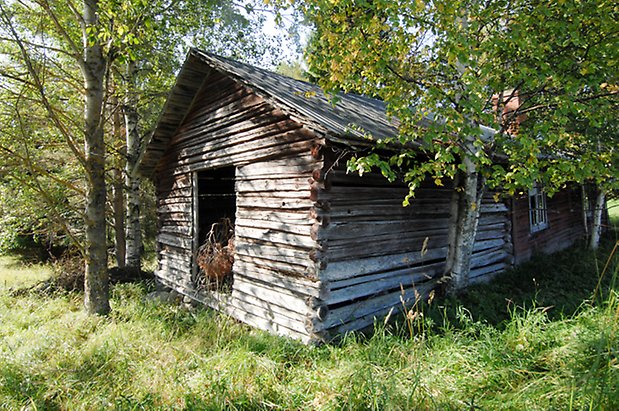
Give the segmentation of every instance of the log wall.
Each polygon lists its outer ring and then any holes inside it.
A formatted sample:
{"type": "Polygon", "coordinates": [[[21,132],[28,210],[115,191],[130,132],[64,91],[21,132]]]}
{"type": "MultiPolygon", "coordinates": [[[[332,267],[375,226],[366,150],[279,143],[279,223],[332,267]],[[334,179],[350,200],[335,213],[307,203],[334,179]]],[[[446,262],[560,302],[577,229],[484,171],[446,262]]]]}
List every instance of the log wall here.
{"type": "Polygon", "coordinates": [[[532,234],[530,229],[528,196],[515,197],[512,202],[513,235],[514,251],[516,264],[530,259],[533,254],[540,253],[552,253],[568,247],[583,237],[585,233],[582,214],[582,198],[579,190],[566,189],[556,193],[553,197],[546,200],[547,212],[549,224],[547,228],[532,234]]]}
{"type": "Polygon", "coordinates": [[[313,234],[318,223],[311,192],[319,184],[311,177],[322,168],[322,161],[311,154],[320,141],[315,135],[234,81],[213,72],[206,80],[179,129],[172,139],[156,169],[159,228],[157,237],[158,267],[155,273],[162,283],[258,328],[308,341],[313,340],[313,325],[319,313],[321,288],[317,276],[319,265],[320,245],[313,234]],[[197,247],[195,214],[197,205],[194,177],[197,171],[235,165],[235,190],[237,195],[235,221],[235,255],[232,291],[228,294],[197,290],[192,281],[193,254],[197,247]]]}
{"type": "MultiPolygon", "coordinates": [[[[347,174],[340,165],[327,170],[325,188],[319,192],[318,198],[324,206],[319,215],[329,224],[319,230],[317,236],[322,242],[324,258],[320,276],[324,289],[324,319],[314,331],[330,336],[370,326],[376,318],[384,317],[393,309],[399,310],[405,305],[410,306],[416,299],[425,297],[436,285],[444,273],[447,250],[451,189],[430,186],[418,190],[409,207],[403,207],[402,202],[408,189],[401,185],[388,185],[383,176],[370,174],[362,177],[347,174]]],[[[471,282],[482,281],[510,266],[514,262],[507,206],[503,202],[496,203],[489,194],[484,198],[470,275],[471,282]]]]}

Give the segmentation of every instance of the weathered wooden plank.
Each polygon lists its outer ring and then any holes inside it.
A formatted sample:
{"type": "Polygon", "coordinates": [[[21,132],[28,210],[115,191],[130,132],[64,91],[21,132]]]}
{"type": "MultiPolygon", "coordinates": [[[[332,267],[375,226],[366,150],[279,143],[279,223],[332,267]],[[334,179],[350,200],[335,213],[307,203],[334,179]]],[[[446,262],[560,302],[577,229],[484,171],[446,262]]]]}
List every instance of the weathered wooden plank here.
{"type": "Polygon", "coordinates": [[[162,226],[159,230],[159,233],[164,234],[184,236],[185,237],[191,238],[193,232],[193,228],[188,225],[183,226],[173,225],[162,226]]]}
{"type": "Polygon", "coordinates": [[[413,238],[392,238],[378,242],[374,241],[368,242],[351,242],[344,244],[334,245],[331,241],[327,242],[327,253],[329,264],[334,261],[354,260],[360,258],[365,258],[384,255],[388,252],[393,254],[397,254],[409,252],[420,251],[424,248],[424,243],[426,249],[433,249],[447,246],[447,235],[442,236],[413,238]]]}
{"type": "Polygon", "coordinates": [[[355,281],[366,279],[368,280],[363,282],[345,281],[329,284],[329,288],[337,285],[338,289],[329,291],[325,297],[325,303],[329,305],[337,304],[379,294],[387,291],[415,286],[426,282],[441,274],[444,270],[445,262],[440,262],[418,267],[401,269],[363,277],[355,277],[355,281]]]}
{"type": "Polygon", "coordinates": [[[335,332],[357,330],[373,324],[374,317],[379,318],[386,315],[392,307],[399,310],[412,305],[419,299],[424,298],[435,285],[432,281],[430,283],[418,285],[414,288],[408,288],[380,295],[329,310],[326,314],[325,320],[317,325],[315,332],[339,327],[335,332]]]}
{"type": "Polygon", "coordinates": [[[287,289],[301,295],[311,296],[319,298],[324,291],[321,282],[303,277],[296,277],[282,274],[274,270],[259,267],[247,262],[238,260],[240,261],[235,261],[234,268],[235,276],[239,276],[246,277],[250,279],[258,280],[262,282],[275,285],[279,287],[287,289]]]}
{"type": "Polygon", "coordinates": [[[158,198],[156,202],[157,206],[162,206],[176,204],[190,204],[192,200],[191,196],[187,197],[182,197],[162,198],[158,198]]]}
{"type": "Polygon", "coordinates": [[[473,248],[473,252],[475,252],[501,246],[504,244],[504,240],[501,238],[502,239],[484,240],[480,241],[476,241],[473,248]]]}
{"type": "Polygon", "coordinates": [[[295,191],[286,191],[282,190],[274,191],[251,191],[241,192],[237,195],[250,199],[257,199],[257,201],[264,198],[271,199],[305,199],[310,200],[310,195],[311,193],[308,186],[308,189],[301,190],[295,191]]]}
{"type": "Polygon", "coordinates": [[[329,262],[326,268],[320,272],[320,276],[323,281],[330,282],[351,278],[357,276],[382,272],[404,267],[412,267],[420,264],[446,258],[447,252],[447,247],[440,247],[433,249],[427,249],[424,254],[421,251],[384,255],[379,256],[345,261],[333,262],[329,262]]]}
{"type": "Polygon", "coordinates": [[[278,260],[271,260],[264,258],[248,255],[242,252],[237,252],[235,255],[235,262],[240,261],[251,264],[258,267],[274,270],[278,272],[292,276],[299,276],[311,278],[317,278],[317,268],[315,263],[308,259],[304,265],[278,260]]]}
{"type": "Polygon", "coordinates": [[[192,209],[192,205],[190,201],[185,203],[167,204],[157,207],[157,213],[181,213],[191,215],[192,209]]]}
{"type": "Polygon", "coordinates": [[[294,130],[276,135],[269,138],[265,137],[255,139],[251,141],[240,144],[235,144],[231,141],[226,147],[211,150],[208,146],[194,155],[183,157],[174,161],[169,165],[169,169],[176,167],[181,169],[185,166],[197,163],[203,163],[214,162],[226,158],[247,157],[249,153],[253,153],[252,159],[257,157],[259,150],[268,153],[272,153],[276,147],[276,153],[280,153],[286,151],[295,152],[300,149],[305,150],[309,150],[313,143],[309,136],[305,135],[298,130],[294,130]]]}
{"type": "Polygon", "coordinates": [[[372,238],[384,236],[389,236],[411,234],[418,236],[436,235],[442,229],[447,229],[448,218],[426,219],[415,219],[413,218],[406,221],[384,221],[362,222],[354,222],[330,223],[329,226],[324,228],[319,231],[317,238],[321,239],[338,240],[353,239],[357,242],[359,238],[372,238]]]}
{"type": "Polygon", "coordinates": [[[186,249],[191,250],[193,244],[191,238],[187,238],[165,234],[158,234],[156,237],[156,241],[160,243],[182,248],[186,249]]]}
{"type": "Polygon", "coordinates": [[[503,247],[497,247],[484,252],[478,253],[474,253],[471,257],[471,269],[481,267],[500,262],[506,262],[510,256],[503,247]]]}
{"type": "Polygon", "coordinates": [[[311,176],[311,173],[317,168],[322,167],[322,163],[310,156],[309,152],[292,157],[281,157],[275,158],[267,162],[254,162],[237,168],[236,178],[240,180],[262,178],[277,178],[295,176],[300,177],[311,176]]]}
{"type": "Polygon", "coordinates": [[[310,254],[307,248],[303,249],[286,246],[277,246],[262,242],[246,242],[244,238],[243,241],[237,241],[236,243],[235,250],[251,257],[261,257],[278,261],[304,262],[306,265],[306,261],[310,260],[310,254]]]}
{"type": "Polygon", "coordinates": [[[235,188],[237,192],[241,193],[258,192],[263,192],[286,191],[292,192],[307,191],[308,195],[313,181],[308,175],[300,178],[281,178],[277,179],[273,178],[266,179],[266,178],[251,180],[237,180],[235,188]]]}
{"type": "Polygon", "coordinates": [[[250,280],[245,277],[240,276],[235,281],[233,287],[233,294],[235,291],[245,293],[281,307],[287,308],[292,312],[304,316],[307,314],[309,309],[304,297],[293,294],[288,290],[280,287],[276,287],[255,281],[250,280]]]}
{"type": "Polygon", "coordinates": [[[504,229],[500,229],[498,230],[487,230],[479,231],[476,233],[475,240],[476,241],[492,239],[502,239],[505,235],[505,231],[504,229]]]}
{"type": "Polygon", "coordinates": [[[488,275],[494,273],[503,271],[509,267],[508,263],[500,262],[499,263],[493,264],[488,266],[476,268],[471,270],[469,274],[469,279],[472,280],[477,278],[481,276],[488,275]]]}
{"type": "Polygon", "coordinates": [[[408,235],[403,236],[398,233],[363,237],[365,241],[359,241],[359,239],[328,239],[328,245],[330,251],[338,250],[343,248],[359,246],[368,250],[382,250],[383,255],[394,247],[400,248],[405,248],[404,252],[409,251],[421,250],[424,248],[437,248],[446,245],[447,237],[447,228],[441,228],[436,230],[418,231],[411,231],[408,235]]]}
{"type": "Polygon", "coordinates": [[[244,227],[254,229],[264,229],[306,236],[310,236],[311,232],[311,225],[303,224],[299,224],[299,225],[288,222],[284,223],[276,221],[270,220],[240,219],[237,218],[236,223],[236,227],[244,227]]]}
{"type": "Polygon", "coordinates": [[[275,209],[283,211],[286,210],[302,210],[309,213],[309,209],[313,206],[313,202],[308,199],[297,199],[275,198],[265,197],[258,199],[245,196],[239,196],[237,199],[237,207],[261,209],[275,209]]]}
{"type": "Polygon", "coordinates": [[[232,306],[227,306],[225,310],[231,316],[243,322],[256,328],[270,332],[272,334],[298,339],[306,343],[310,341],[310,338],[308,334],[301,333],[284,326],[272,320],[263,318],[246,311],[247,308],[236,308],[232,306]]]}
{"type": "Polygon", "coordinates": [[[265,161],[273,157],[281,155],[292,155],[308,151],[313,144],[312,141],[300,140],[293,143],[278,143],[270,146],[270,144],[258,149],[249,149],[247,150],[239,148],[240,151],[231,155],[228,153],[219,154],[215,156],[203,158],[193,158],[189,164],[183,166],[179,165],[170,167],[166,171],[173,174],[182,174],[206,168],[214,168],[222,166],[237,165],[237,166],[256,161],[265,161]]]}
{"type": "Polygon", "coordinates": [[[236,218],[238,220],[256,220],[277,222],[281,224],[306,225],[311,225],[316,223],[316,219],[311,217],[310,216],[309,210],[281,210],[276,209],[266,210],[259,210],[252,207],[237,207],[236,218]]]}
{"type": "Polygon", "coordinates": [[[228,127],[217,127],[213,124],[204,124],[194,130],[191,135],[187,135],[187,142],[166,154],[165,160],[193,157],[205,151],[212,152],[227,148],[233,145],[248,144],[254,141],[290,134],[296,131],[303,133],[301,126],[297,123],[287,120],[284,116],[274,117],[265,109],[260,112],[246,114],[247,121],[234,121],[233,117],[226,119],[228,127]]]}
{"type": "Polygon", "coordinates": [[[338,221],[342,218],[358,217],[362,216],[368,220],[378,218],[383,220],[391,216],[405,216],[410,217],[414,215],[422,215],[433,216],[438,215],[449,216],[449,208],[447,204],[443,205],[434,205],[426,207],[403,207],[396,204],[364,204],[360,202],[359,204],[342,205],[329,203],[329,215],[333,221],[338,221]]]}

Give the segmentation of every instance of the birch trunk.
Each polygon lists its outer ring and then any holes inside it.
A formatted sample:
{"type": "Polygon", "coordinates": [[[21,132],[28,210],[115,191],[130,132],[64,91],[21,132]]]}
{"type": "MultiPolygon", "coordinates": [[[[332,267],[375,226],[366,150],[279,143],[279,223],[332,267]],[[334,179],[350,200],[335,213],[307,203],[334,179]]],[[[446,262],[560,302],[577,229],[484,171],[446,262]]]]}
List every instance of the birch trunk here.
{"type": "MultiPolygon", "coordinates": [[[[115,257],[117,266],[120,268],[125,268],[125,253],[126,249],[125,232],[125,202],[124,177],[118,161],[113,171],[113,203],[115,246],[115,257]]],[[[114,97],[112,103],[114,109],[113,116],[113,130],[115,143],[121,145],[119,151],[124,154],[126,152],[122,129],[122,123],[119,112],[117,99],[114,97]]]]}
{"type": "Polygon", "coordinates": [[[128,90],[123,109],[126,133],[127,159],[125,172],[127,195],[126,243],[126,266],[130,268],[140,269],[141,263],[141,258],[142,242],[140,220],[140,211],[141,207],[139,194],[140,182],[137,176],[137,164],[140,148],[140,139],[138,129],[138,124],[137,101],[135,95],[135,85],[136,67],[134,62],[129,62],[127,66],[127,72],[128,90]]]}
{"type": "Polygon", "coordinates": [[[115,168],[114,172],[113,197],[114,222],[115,242],[115,257],[118,268],[125,268],[125,251],[126,247],[125,234],[125,208],[123,184],[123,178],[121,170],[115,168]]]}
{"type": "Polygon", "coordinates": [[[449,281],[447,288],[449,292],[457,292],[468,286],[471,259],[477,230],[484,188],[484,184],[480,179],[476,164],[470,157],[478,150],[470,140],[465,143],[468,154],[464,156],[463,161],[465,168],[463,174],[458,180],[461,184],[454,188],[455,192],[452,201],[450,221],[456,227],[450,227],[449,238],[449,246],[445,273],[449,281]]]}
{"type": "MultiPolygon", "coordinates": [[[[105,219],[106,185],[105,180],[105,153],[102,112],[104,91],[103,86],[106,63],[100,45],[88,38],[88,35],[84,29],[84,51],[81,69],[85,84],[85,126],[84,130],[85,144],[85,165],[88,189],[86,205],[85,231],[86,243],[85,288],[85,308],[89,314],[106,314],[110,311],[109,300],[109,286],[108,282],[105,219]]],[[[96,26],[98,5],[97,0],[84,0],[84,6],[83,17],[86,28],[96,26]]]]}
{"type": "Polygon", "coordinates": [[[591,249],[596,250],[598,249],[601,235],[602,231],[602,218],[604,209],[605,201],[606,196],[604,191],[600,189],[597,193],[594,211],[593,216],[593,222],[591,232],[590,243],[589,245],[591,249]]]}

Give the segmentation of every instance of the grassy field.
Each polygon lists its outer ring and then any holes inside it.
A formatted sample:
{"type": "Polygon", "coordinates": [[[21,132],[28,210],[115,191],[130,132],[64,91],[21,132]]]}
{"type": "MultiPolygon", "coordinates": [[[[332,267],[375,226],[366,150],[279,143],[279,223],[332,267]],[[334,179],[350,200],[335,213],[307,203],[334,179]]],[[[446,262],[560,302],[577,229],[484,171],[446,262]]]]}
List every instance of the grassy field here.
{"type": "Polygon", "coordinates": [[[4,292],[10,288],[21,288],[33,285],[39,282],[47,279],[52,276],[52,270],[49,265],[37,264],[26,264],[19,258],[12,256],[4,256],[0,255],[0,292],[4,292]]]}
{"type": "MultiPolygon", "coordinates": [[[[5,290],[0,293],[0,409],[63,410],[274,409],[289,410],[428,409],[549,410],[619,409],[619,298],[616,285],[618,256],[602,278],[601,285],[593,299],[599,276],[616,239],[611,239],[597,255],[577,248],[552,257],[541,257],[511,273],[497,283],[473,288],[466,297],[437,300],[419,308],[408,320],[384,327],[379,320],[377,332],[369,338],[351,334],[338,344],[308,347],[287,339],[270,336],[208,310],[188,311],[178,306],[153,303],[143,299],[149,284],[124,284],[113,288],[113,313],[107,318],[85,316],[81,309],[81,295],[73,294],[10,296],[5,290]]],[[[11,260],[2,259],[0,263],[11,267],[11,260]]]]}
{"type": "Polygon", "coordinates": [[[609,200],[608,205],[609,215],[611,220],[616,226],[619,225],[619,199],[609,200]]]}

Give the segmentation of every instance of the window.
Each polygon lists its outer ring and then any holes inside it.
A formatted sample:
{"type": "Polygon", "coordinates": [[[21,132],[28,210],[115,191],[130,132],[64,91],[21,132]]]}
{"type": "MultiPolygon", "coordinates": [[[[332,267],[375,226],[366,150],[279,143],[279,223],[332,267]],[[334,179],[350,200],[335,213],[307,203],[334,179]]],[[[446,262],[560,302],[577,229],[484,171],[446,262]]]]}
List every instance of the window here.
{"type": "Polygon", "coordinates": [[[541,185],[535,183],[533,187],[529,191],[529,215],[531,232],[537,232],[548,228],[548,219],[546,201],[546,196],[541,185]]]}

